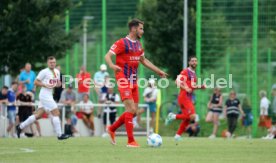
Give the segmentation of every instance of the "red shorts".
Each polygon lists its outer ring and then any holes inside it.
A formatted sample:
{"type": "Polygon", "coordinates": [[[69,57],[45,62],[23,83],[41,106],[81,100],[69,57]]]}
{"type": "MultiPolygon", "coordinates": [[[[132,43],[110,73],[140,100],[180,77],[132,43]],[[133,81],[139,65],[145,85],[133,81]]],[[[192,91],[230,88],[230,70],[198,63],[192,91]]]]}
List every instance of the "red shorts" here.
{"type": "Polygon", "coordinates": [[[126,99],[133,99],[134,103],[138,103],[139,101],[139,89],[137,84],[136,81],[133,81],[133,83],[130,83],[129,79],[126,79],[124,75],[125,74],[121,72],[117,72],[115,76],[116,76],[117,86],[118,84],[118,90],[120,94],[122,102],[123,101],[126,99]]]}
{"type": "Polygon", "coordinates": [[[259,125],[258,123],[259,127],[264,127],[268,129],[271,128],[272,124],[271,118],[267,116],[264,116],[263,119],[260,115],[259,125]]]}
{"type": "Polygon", "coordinates": [[[189,115],[189,116],[195,114],[195,109],[194,105],[192,101],[193,100],[184,95],[180,95],[178,98],[178,103],[181,109],[182,113],[182,114],[189,115]]]}
{"type": "Polygon", "coordinates": [[[128,85],[122,86],[118,86],[118,90],[120,94],[121,100],[124,101],[126,99],[133,99],[134,103],[139,103],[139,89],[137,84],[133,85],[128,85]]]}

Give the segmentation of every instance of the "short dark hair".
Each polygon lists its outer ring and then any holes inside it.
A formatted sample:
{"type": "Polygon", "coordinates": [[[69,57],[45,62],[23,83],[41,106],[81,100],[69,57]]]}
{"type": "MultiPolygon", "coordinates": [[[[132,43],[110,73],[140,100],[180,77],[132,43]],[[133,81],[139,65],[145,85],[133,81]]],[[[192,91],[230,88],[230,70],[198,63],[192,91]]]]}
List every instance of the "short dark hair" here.
{"type": "Polygon", "coordinates": [[[3,86],[2,89],[4,89],[8,90],[9,88],[7,86],[3,86]]]}
{"type": "Polygon", "coordinates": [[[82,95],[84,96],[83,97],[87,96],[89,99],[89,95],[90,94],[86,93],[82,95]]]}
{"type": "Polygon", "coordinates": [[[18,84],[18,82],[14,81],[11,83],[11,85],[18,84]]]}
{"type": "Polygon", "coordinates": [[[46,59],[48,60],[46,61],[55,59],[55,57],[54,56],[50,56],[46,59]]]}
{"type": "Polygon", "coordinates": [[[191,55],[190,57],[189,55],[188,62],[191,61],[192,58],[196,58],[196,59],[198,58],[194,55],[191,55]]]}
{"type": "Polygon", "coordinates": [[[129,29],[130,31],[132,27],[138,27],[140,23],[141,24],[144,24],[144,22],[136,18],[134,19],[132,19],[128,24],[129,29]]]}

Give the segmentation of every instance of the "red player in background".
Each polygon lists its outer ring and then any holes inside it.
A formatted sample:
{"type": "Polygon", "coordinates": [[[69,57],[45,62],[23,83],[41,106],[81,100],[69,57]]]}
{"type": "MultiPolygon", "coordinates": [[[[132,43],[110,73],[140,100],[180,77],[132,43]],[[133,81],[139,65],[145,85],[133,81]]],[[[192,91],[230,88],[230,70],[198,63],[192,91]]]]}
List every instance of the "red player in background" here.
{"type": "Polygon", "coordinates": [[[178,98],[178,103],[181,109],[182,113],[180,114],[169,113],[166,119],[165,125],[166,124],[167,125],[173,120],[177,119],[182,121],[178,130],[175,136],[175,140],[177,141],[181,140],[181,136],[182,134],[186,129],[189,124],[195,120],[196,116],[195,109],[193,101],[193,91],[196,89],[204,89],[205,87],[204,85],[200,86],[196,85],[197,78],[195,72],[197,64],[197,58],[194,56],[190,56],[188,62],[189,60],[189,67],[181,71],[180,76],[179,74],[176,80],[176,82],[177,86],[180,87],[180,92],[178,98]]]}
{"type": "Polygon", "coordinates": [[[144,24],[141,20],[133,19],[128,23],[129,29],[129,34],[124,38],[120,39],[114,43],[107,54],[106,53],[105,59],[110,68],[114,70],[121,98],[125,106],[126,111],[122,114],[116,122],[108,128],[108,132],[111,138],[111,142],[114,146],[116,144],[115,137],[115,130],[125,123],[125,125],[128,137],[128,142],[127,147],[139,147],[139,144],[134,140],[133,131],[133,122],[132,124],[134,114],[136,113],[138,109],[139,95],[137,81],[137,72],[138,66],[140,62],[146,67],[150,69],[162,77],[166,77],[167,74],[152,64],[149,60],[145,58],[143,49],[139,40],[142,36],[144,32],[143,26],[144,24]],[[111,59],[114,54],[116,57],[116,64],[113,64],[112,59],[111,59]]]}

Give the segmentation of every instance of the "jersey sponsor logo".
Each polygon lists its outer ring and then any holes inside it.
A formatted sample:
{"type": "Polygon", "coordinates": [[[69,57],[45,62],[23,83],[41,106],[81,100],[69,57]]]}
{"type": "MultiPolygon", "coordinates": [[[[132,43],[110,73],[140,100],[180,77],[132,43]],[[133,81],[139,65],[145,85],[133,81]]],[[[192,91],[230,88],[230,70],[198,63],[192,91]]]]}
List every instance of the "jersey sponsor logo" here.
{"type": "Polygon", "coordinates": [[[50,79],[49,82],[49,84],[57,84],[58,83],[58,79],[50,79]]]}
{"type": "Polygon", "coordinates": [[[139,61],[140,60],[140,56],[130,56],[130,61],[139,61]]]}

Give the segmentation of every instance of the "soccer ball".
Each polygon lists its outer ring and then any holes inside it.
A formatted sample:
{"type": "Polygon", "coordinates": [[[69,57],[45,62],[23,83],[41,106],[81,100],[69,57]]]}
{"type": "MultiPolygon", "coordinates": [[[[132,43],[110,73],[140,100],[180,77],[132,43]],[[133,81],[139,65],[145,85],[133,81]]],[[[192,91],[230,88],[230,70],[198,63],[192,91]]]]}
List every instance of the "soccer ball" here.
{"type": "Polygon", "coordinates": [[[153,147],[160,147],[162,144],[162,137],[159,135],[154,133],[152,134],[149,136],[148,135],[147,142],[148,146],[153,147]]]}

